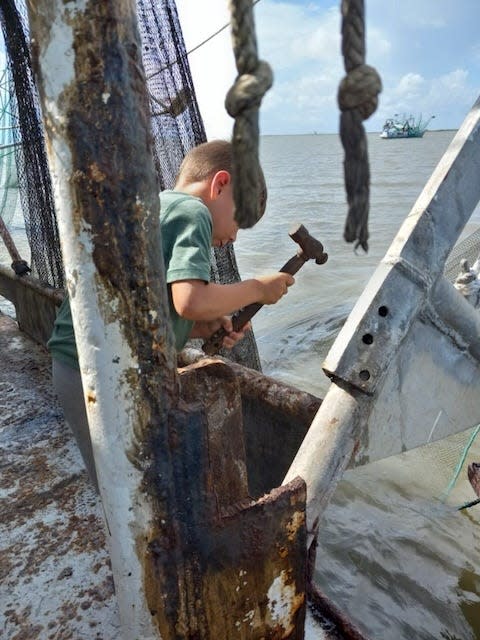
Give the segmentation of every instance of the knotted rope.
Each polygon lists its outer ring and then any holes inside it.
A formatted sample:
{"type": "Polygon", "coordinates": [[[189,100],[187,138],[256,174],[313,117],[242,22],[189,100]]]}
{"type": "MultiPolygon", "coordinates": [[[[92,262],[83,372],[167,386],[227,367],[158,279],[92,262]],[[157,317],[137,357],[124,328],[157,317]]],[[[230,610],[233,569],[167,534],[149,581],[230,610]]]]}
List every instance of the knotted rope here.
{"type": "Polygon", "coordinates": [[[273,79],[272,71],[267,63],[258,59],[252,0],[230,0],[230,6],[233,47],[238,75],[234,84],[227,93],[225,104],[227,112],[235,119],[232,141],[233,153],[233,192],[236,209],[235,218],[241,229],[253,226],[262,214],[260,202],[260,180],[261,170],[258,155],[259,133],[258,112],[263,96],[272,85],[273,79]]]}
{"type": "Polygon", "coordinates": [[[342,79],[338,92],[338,103],[341,111],[340,126],[340,136],[345,153],[344,164],[345,185],[349,209],[344,231],[344,239],[348,242],[356,242],[355,249],[359,246],[368,252],[368,236],[369,192],[370,176],[366,135],[362,122],[375,111],[378,103],[378,94],[382,88],[381,80],[375,69],[365,64],[364,0],[342,0],[341,8],[342,14],[342,52],[347,76],[342,79]]]}

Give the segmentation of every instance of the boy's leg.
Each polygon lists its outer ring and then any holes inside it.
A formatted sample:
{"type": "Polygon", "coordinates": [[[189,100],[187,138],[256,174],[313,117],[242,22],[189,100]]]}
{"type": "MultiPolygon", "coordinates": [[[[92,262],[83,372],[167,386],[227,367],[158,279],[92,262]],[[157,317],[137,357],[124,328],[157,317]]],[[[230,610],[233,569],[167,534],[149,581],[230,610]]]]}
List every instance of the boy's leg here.
{"type": "Polygon", "coordinates": [[[57,360],[53,359],[52,364],[52,371],[53,385],[64,413],[65,420],[75,437],[88,473],[98,493],[98,485],[89,430],[84,402],[80,372],[57,360]]]}

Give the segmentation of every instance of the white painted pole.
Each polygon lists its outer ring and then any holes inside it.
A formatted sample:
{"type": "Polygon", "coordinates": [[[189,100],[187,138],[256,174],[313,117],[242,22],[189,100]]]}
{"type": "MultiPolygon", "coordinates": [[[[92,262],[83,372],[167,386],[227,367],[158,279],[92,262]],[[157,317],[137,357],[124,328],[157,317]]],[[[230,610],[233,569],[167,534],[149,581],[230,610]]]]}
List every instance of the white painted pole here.
{"type": "Polygon", "coordinates": [[[139,38],[136,31],[134,0],[118,0],[114,3],[92,2],[85,0],[38,0],[30,11],[32,46],[37,70],[62,247],[96,467],[104,511],[124,640],[158,640],[160,635],[146,601],[144,564],[150,532],[158,523],[159,515],[145,487],[145,475],[152,463],[152,431],[160,441],[165,438],[168,409],[175,400],[177,389],[174,347],[168,324],[168,312],[158,225],[159,201],[149,145],[148,113],[141,62],[139,38]]]}

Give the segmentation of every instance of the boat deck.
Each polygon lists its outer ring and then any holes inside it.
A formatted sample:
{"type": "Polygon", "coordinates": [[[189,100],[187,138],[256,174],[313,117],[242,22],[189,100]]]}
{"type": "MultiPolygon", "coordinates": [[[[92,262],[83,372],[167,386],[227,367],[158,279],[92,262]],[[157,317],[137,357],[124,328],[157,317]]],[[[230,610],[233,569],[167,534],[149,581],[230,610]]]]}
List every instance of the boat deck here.
{"type": "Polygon", "coordinates": [[[0,501],[1,609],[4,618],[0,627],[7,638],[12,640],[72,638],[115,640],[121,637],[109,558],[106,550],[100,501],[88,481],[77,447],[64,422],[61,410],[56,404],[51,383],[49,356],[45,349],[37,345],[18,330],[17,324],[9,317],[0,314],[0,407],[0,446],[2,451],[1,466],[0,501]]]}
{"type": "MultiPolygon", "coordinates": [[[[56,402],[51,382],[49,353],[21,332],[13,319],[0,313],[0,448],[2,452],[0,491],[0,572],[2,583],[0,602],[3,618],[0,628],[8,640],[30,640],[85,639],[120,640],[121,633],[110,564],[103,527],[101,502],[89,482],[77,446],[63,419],[62,411],[56,402]]],[[[360,637],[354,632],[344,635],[322,615],[322,625],[307,611],[305,640],[337,640],[360,637]]]]}

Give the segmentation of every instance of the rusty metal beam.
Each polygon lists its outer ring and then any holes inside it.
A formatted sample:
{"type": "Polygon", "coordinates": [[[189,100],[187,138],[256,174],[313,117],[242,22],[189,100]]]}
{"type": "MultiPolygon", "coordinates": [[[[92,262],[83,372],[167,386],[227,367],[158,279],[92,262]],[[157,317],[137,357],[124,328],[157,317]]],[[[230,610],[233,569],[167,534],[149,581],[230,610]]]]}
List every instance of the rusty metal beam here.
{"type": "Polygon", "coordinates": [[[46,286],[33,276],[27,275],[19,276],[15,275],[12,269],[0,264],[0,295],[12,302],[15,308],[16,319],[21,330],[23,331],[37,342],[45,346],[51,335],[57,309],[63,300],[64,294],[63,290],[56,289],[46,286]]]}

